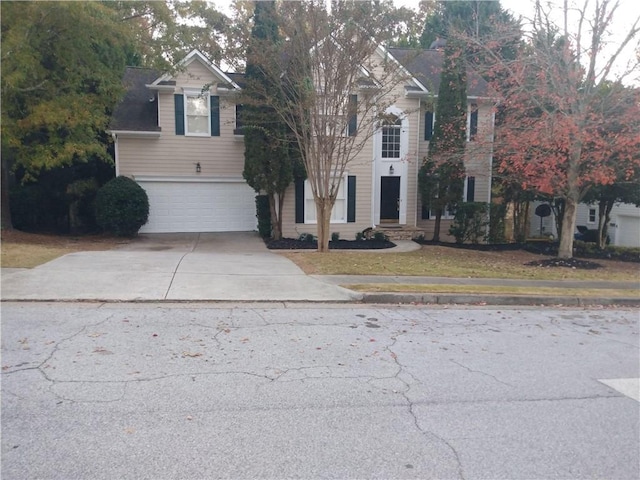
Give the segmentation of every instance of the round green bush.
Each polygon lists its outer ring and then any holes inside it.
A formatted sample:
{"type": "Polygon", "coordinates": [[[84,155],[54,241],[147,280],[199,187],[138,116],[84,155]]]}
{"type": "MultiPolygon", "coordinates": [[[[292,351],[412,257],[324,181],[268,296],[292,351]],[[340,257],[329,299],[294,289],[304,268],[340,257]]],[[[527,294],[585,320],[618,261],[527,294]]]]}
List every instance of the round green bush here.
{"type": "Polygon", "coordinates": [[[119,176],[106,183],[98,192],[96,198],[96,220],[99,226],[105,231],[120,236],[134,236],[147,221],[149,212],[149,203],[146,191],[133,180],[124,176],[119,176]]]}

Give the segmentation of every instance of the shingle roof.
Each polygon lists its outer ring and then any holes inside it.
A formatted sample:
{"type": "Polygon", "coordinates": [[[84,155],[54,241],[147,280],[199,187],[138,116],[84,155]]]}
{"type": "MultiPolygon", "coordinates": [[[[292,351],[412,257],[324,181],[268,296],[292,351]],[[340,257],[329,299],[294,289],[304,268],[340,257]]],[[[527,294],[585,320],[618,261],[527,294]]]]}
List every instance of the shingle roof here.
{"type": "Polygon", "coordinates": [[[136,67],[127,67],[123,78],[123,82],[126,93],[123,99],[116,107],[111,119],[110,130],[139,131],[160,131],[158,124],[158,114],[156,93],[145,86],[160,77],[161,73],[152,69],[136,67]],[[152,98],[156,100],[150,102],[152,98]]]}
{"type": "MultiPolygon", "coordinates": [[[[442,51],[438,50],[390,48],[387,50],[408,70],[410,74],[431,92],[437,94],[440,83],[440,76],[444,55],[442,51]]],[[[473,97],[493,97],[495,95],[487,82],[476,72],[470,68],[467,68],[467,95],[473,97]]]]}

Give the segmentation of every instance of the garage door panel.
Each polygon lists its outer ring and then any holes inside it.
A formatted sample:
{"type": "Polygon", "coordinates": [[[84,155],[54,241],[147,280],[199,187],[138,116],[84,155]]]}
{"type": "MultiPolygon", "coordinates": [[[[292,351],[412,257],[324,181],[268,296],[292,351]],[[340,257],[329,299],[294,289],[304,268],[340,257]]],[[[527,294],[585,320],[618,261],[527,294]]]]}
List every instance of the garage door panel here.
{"type": "Polygon", "coordinates": [[[624,216],[618,216],[618,229],[616,241],[616,244],[620,246],[633,247],[640,247],[640,217],[624,216]]]}
{"type": "Polygon", "coordinates": [[[145,190],[149,198],[150,208],[149,222],[139,230],[143,233],[194,232],[241,231],[256,231],[255,204],[255,193],[245,182],[175,182],[141,181],[139,183],[145,190]]]}

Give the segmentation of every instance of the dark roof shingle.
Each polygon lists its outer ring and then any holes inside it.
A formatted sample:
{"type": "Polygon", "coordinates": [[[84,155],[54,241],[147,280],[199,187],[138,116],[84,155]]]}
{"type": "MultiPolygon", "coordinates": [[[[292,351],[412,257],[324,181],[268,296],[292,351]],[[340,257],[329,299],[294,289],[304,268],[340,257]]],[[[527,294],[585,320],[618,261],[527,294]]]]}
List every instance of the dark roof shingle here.
{"type": "Polygon", "coordinates": [[[137,67],[127,67],[123,79],[123,84],[126,91],[125,96],[116,107],[111,119],[110,130],[140,131],[160,131],[158,124],[157,96],[155,92],[144,86],[151,83],[162,75],[157,71],[152,69],[137,67]]]}
{"type": "MultiPolygon", "coordinates": [[[[388,48],[389,52],[408,70],[410,74],[432,93],[437,94],[440,83],[440,77],[444,56],[443,51],[439,50],[388,48]]],[[[470,68],[467,68],[467,96],[474,97],[494,97],[495,95],[489,85],[477,72],[470,68]]]]}

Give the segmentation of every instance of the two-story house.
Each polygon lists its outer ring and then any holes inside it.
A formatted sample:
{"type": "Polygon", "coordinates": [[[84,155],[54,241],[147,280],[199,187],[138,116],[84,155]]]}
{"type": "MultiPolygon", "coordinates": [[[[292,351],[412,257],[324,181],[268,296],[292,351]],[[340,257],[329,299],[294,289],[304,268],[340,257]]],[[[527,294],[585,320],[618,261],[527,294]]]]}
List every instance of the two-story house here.
{"type": "MultiPolygon", "coordinates": [[[[175,73],[169,74],[141,68],[128,68],[124,77],[127,94],[115,110],[110,130],[115,142],[116,174],[132,177],[147,191],[150,203],[149,222],[141,228],[141,233],[240,231],[256,230],[255,193],[242,178],[244,162],[244,143],[238,123],[240,107],[236,104],[242,81],[242,74],[225,73],[198,51],[192,51],[181,63],[175,73]]],[[[340,233],[341,238],[354,238],[356,233],[371,227],[394,226],[430,235],[433,222],[431,213],[421,205],[418,192],[418,169],[425,156],[437,117],[434,107],[439,85],[443,54],[440,50],[379,49],[374,53],[399,62],[407,73],[394,92],[394,104],[387,109],[387,117],[396,119],[381,125],[369,142],[347,169],[332,214],[331,231],[340,233]]],[[[492,139],[494,102],[487,83],[473,71],[468,71],[468,107],[465,196],[466,201],[490,201],[492,152],[486,145],[492,139]]],[[[296,237],[302,233],[317,233],[312,193],[304,181],[289,186],[283,216],[283,233],[285,237],[296,237]]]]}

